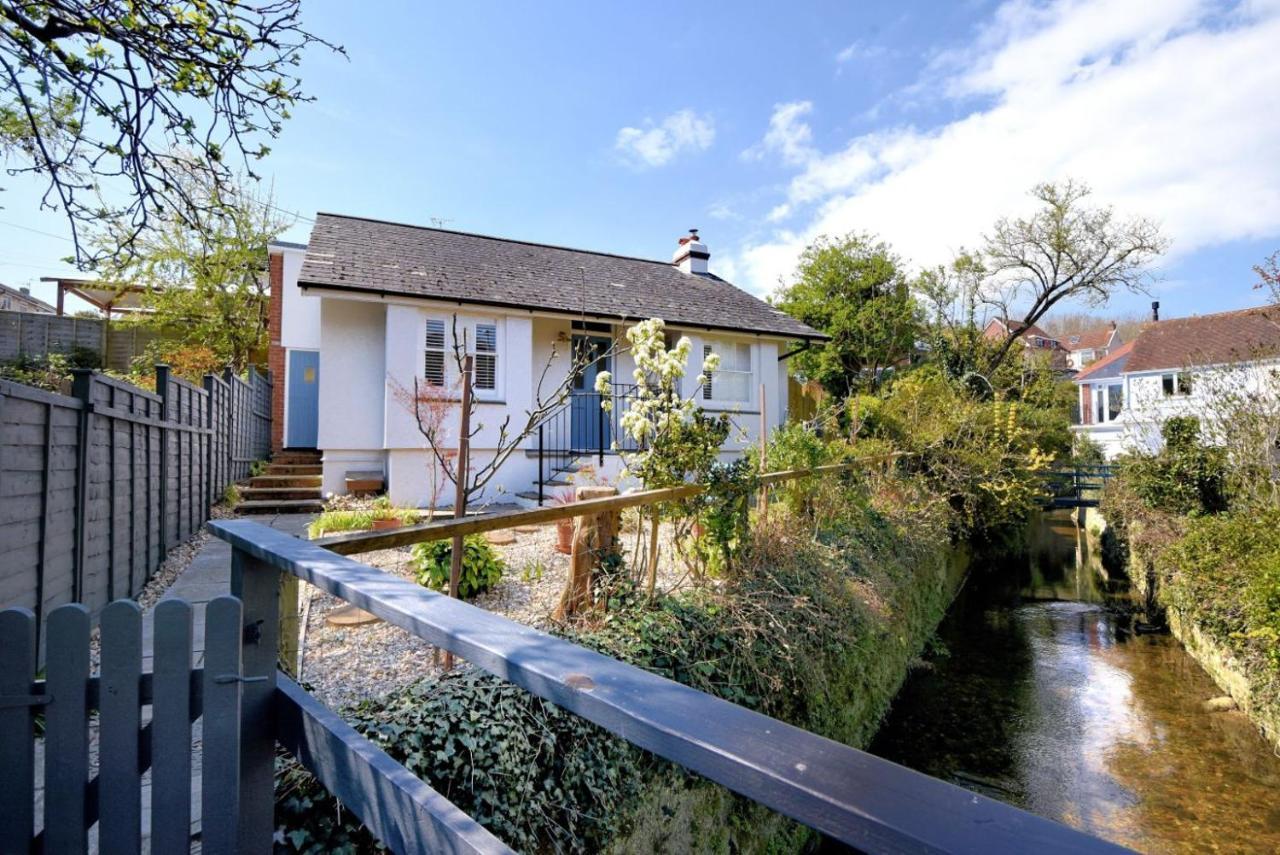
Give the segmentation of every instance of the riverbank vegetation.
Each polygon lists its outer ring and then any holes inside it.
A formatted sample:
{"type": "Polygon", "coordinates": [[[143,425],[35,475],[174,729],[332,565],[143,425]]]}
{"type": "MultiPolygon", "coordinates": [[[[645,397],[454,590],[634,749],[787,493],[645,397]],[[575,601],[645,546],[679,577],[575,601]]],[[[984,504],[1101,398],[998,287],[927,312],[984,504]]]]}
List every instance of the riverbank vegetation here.
{"type": "Polygon", "coordinates": [[[1119,475],[1106,487],[1100,509],[1109,526],[1105,545],[1112,560],[1126,565],[1151,614],[1166,616],[1189,647],[1208,643],[1214,650],[1203,658],[1230,660],[1221,666],[1239,676],[1247,688],[1233,693],[1275,745],[1280,745],[1280,503],[1274,469],[1275,432],[1280,429],[1280,412],[1276,412],[1280,379],[1273,377],[1271,390],[1230,402],[1232,430],[1208,437],[1198,418],[1169,418],[1163,429],[1163,448],[1156,454],[1130,454],[1119,460],[1119,475]]]}
{"type": "MultiPolygon", "coordinates": [[[[660,320],[647,321],[628,332],[643,402],[621,425],[640,450],[623,455],[631,479],[644,488],[694,481],[706,491],[631,524],[636,542],[659,517],[675,529],[673,548],[688,568],[688,583],[667,592],[652,585],[652,553],[632,549],[633,562],[603,555],[593,574],[589,604],[551,626],[556,633],[624,661],[847,744],[865,746],[964,578],[963,550],[972,541],[996,541],[1022,529],[1043,498],[1043,472],[1070,454],[1069,417],[1074,397],[1048,360],[982,337],[975,311],[986,275],[980,253],[910,283],[890,250],[871,237],[821,241],[802,259],[795,290],[778,297],[798,315],[836,299],[854,304],[811,320],[833,339],[800,361],[825,394],[814,418],[780,427],[742,460],[720,461],[717,449],[737,427],[731,418],[706,417],[691,405],[716,360],[705,362],[702,375],[680,383],[690,349],[686,340],[671,341],[660,320]],[[782,482],[758,502],[760,470],[808,469],[834,463],[855,463],[840,474],[782,482]]],[[[465,668],[424,680],[344,712],[344,718],[515,848],[532,851],[798,851],[810,833],[491,676],[465,668]]],[[[287,762],[281,770],[277,815],[286,841],[301,852],[361,848],[372,842],[298,766],[287,762]]],[[[1078,205],[1079,196],[1049,196],[1052,205],[1078,205]]]]}

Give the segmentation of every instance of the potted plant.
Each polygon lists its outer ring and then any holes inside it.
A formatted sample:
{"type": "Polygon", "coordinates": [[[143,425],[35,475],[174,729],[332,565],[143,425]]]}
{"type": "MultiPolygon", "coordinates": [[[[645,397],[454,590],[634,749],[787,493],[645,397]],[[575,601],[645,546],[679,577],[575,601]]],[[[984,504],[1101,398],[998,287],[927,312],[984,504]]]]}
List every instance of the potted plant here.
{"type": "MultiPolygon", "coordinates": [[[[557,520],[557,551],[563,554],[571,554],[573,537],[576,519],[571,517],[557,520]]],[[[551,500],[552,506],[564,506],[574,503],[577,499],[573,489],[565,489],[556,493],[551,500]]]]}
{"type": "Polygon", "coordinates": [[[371,507],[372,513],[371,529],[375,531],[390,530],[398,528],[405,524],[411,523],[417,519],[417,512],[412,509],[397,508],[393,506],[389,497],[384,495],[374,500],[371,507]]]}

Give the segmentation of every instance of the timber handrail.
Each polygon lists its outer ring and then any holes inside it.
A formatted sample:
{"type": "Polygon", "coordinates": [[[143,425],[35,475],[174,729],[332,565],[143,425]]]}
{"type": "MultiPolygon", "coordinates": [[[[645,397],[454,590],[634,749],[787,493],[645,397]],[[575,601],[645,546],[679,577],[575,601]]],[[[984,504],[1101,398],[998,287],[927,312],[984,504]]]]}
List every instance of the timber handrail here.
{"type": "MultiPolygon", "coordinates": [[[[459,519],[445,519],[384,531],[342,533],[316,539],[311,542],[341,555],[351,555],[465,535],[505,529],[520,525],[533,525],[689,498],[706,489],[700,484],[686,484],[674,487],[625,493],[618,496],[580,501],[558,506],[503,511],[459,519]]],[[[807,477],[838,474],[871,462],[881,462],[902,457],[902,452],[860,458],[844,463],[825,465],[808,469],[778,471],[762,474],[758,482],[763,486],[807,477]]]]}
{"type": "MultiPolygon", "coordinates": [[[[455,599],[260,524],[244,519],[211,522],[210,529],[233,548],[232,587],[244,589],[246,625],[262,625],[264,644],[274,644],[278,582],[272,570],[293,575],[483,669],[600,726],[638,746],[861,851],[875,853],[1116,853],[1128,850],[1066,826],[900,766],[455,599]]],[[[437,822],[431,831],[442,836],[457,835],[457,826],[437,822]]]]}

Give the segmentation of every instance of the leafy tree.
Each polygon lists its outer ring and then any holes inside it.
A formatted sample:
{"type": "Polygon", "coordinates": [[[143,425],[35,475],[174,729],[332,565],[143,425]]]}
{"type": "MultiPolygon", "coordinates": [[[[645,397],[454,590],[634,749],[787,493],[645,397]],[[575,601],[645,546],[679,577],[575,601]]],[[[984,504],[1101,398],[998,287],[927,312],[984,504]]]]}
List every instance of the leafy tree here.
{"type": "Polygon", "coordinates": [[[793,367],[805,377],[819,382],[829,393],[842,397],[857,389],[875,387],[881,371],[910,355],[918,330],[916,307],[902,269],[902,262],[885,243],[869,235],[853,233],[840,238],[821,237],[803,251],[793,284],[784,287],[774,299],[779,308],[832,337],[830,341],[795,355],[793,367]]]}
{"type": "Polygon", "coordinates": [[[1026,306],[1020,325],[1013,323],[1007,336],[996,346],[989,371],[1001,364],[1018,338],[1018,330],[1036,323],[1053,307],[1066,299],[1098,307],[1119,291],[1144,292],[1152,277],[1148,265],[1167,249],[1168,243],[1151,220],[1140,218],[1119,221],[1110,207],[1089,207],[1085,201],[1091,192],[1085,184],[1069,180],[1061,184],[1045,183],[1032,188],[1031,194],[1042,206],[1028,218],[1001,218],[985,238],[981,257],[988,277],[981,290],[981,299],[1003,318],[1012,318],[1013,305],[1026,306]]]}
{"type": "Polygon", "coordinates": [[[169,212],[141,237],[134,234],[132,220],[127,214],[104,222],[91,240],[105,260],[98,270],[100,280],[109,287],[143,287],[143,305],[151,311],[138,314],[132,321],[154,329],[161,338],[147,354],[148,360],[165,360],[169,354],[204,352],[212,366],[229,366],[241,372],[266,345],[268,312],[267,244],[281,233],[288,223],[276,212],[269,196],[258,196],[242,177],[232,184],[212,179],[203,169],[195,166],[178,177],[186,196],[195,200],[207,212],[203,225],[197,229],[175,212],[169,212]],[[124,244],[132,245],[134,252],[117,251],[124,244]]]}
{"type": "Polygon", "coordinates": [[[101,259],[107,250],[100,244],[93,250],[82,239],[84,229],[106,216],[120,224],[126,251],[156,216],[194,227],[222,215],[204,196],[190,194],[186,175],[193,167],[201,172],[202,182],[223,189],[236,183],[236,169],[248,169],[270,151],[264,140],[277,137],[294,104],[308,100],[296,71],[303,50],[316,42],[342,53],[342,49],[307,31],[300,22],[300,0],[202,0],[198,2],[135,2],[131,0],[57,0],[53,2],[0,2],[0,152],[23,163],[11,171],[40,175],[49,180],[43,203],[68,215],[79,263],[101,259]]]}

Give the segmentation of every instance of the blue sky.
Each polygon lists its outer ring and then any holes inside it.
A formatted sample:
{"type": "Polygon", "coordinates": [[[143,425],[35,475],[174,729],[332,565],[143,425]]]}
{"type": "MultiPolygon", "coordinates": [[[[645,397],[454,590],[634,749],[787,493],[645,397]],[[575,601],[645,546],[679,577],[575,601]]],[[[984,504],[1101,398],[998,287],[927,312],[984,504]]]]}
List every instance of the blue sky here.
{"type": "MultiPolygon", "coordinates": [[[[685,229],[698,226],[712,253],[711,268],[756,293],[767,293],[793,268],[797,252],[817,234],[864,230],[881,234],[915,265],[939,264],[962,246],[974,246],[996,216],[1026,209],[1026,190],[1037,181],[1075,177],[1094,185],[1096,201],[1158,220],[1174,242],[1156,290],[1166,317],[1236,308],[1260,302],[1250,267],[1280,247],[1280,5],[1272,0],[1224,4],[1183,0],[1080,0],[1066,3],[982,2],[650,4],[303,3],[308,27],[347,46],[350,60],[313,50],[302,66],[305,88],[319,100],[299,108],[265,165],[280,206],[305,215],[333,211],[665,259],[685,229]]],[[[34,210],[39,190],[32,182],[0,178],[0,281],[15,286],[68,269],[56,263],[69,249],[59,215],[34,210]]],[[[1116,314],[1145,310],[1151,297],[1125,296],[1112,303],[1116,314]]],[[[308,224],[299,220],[286,237],[305,241],[308,224]]]]}

